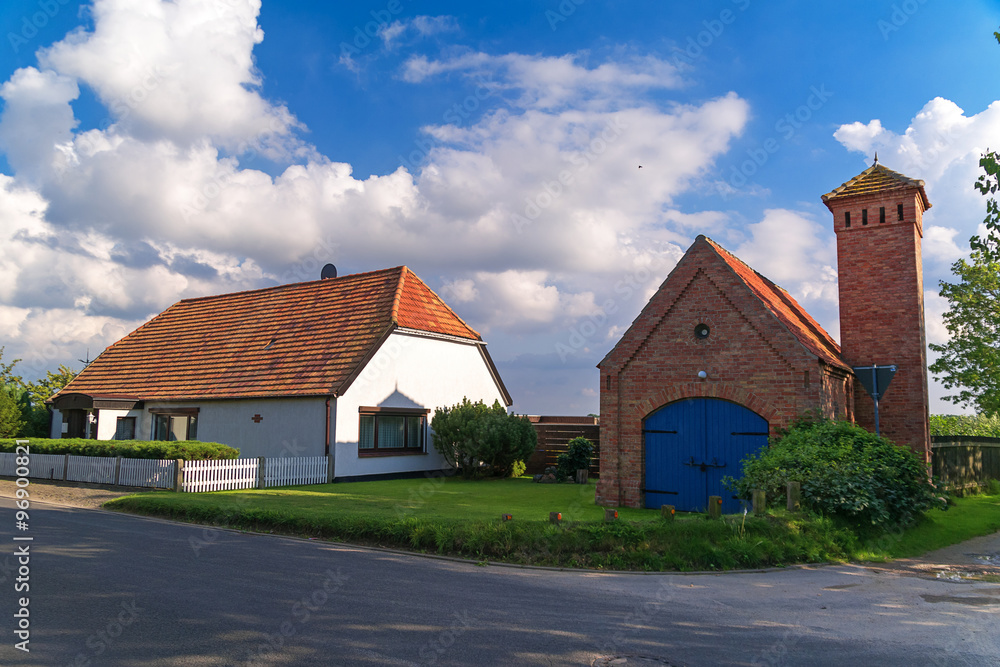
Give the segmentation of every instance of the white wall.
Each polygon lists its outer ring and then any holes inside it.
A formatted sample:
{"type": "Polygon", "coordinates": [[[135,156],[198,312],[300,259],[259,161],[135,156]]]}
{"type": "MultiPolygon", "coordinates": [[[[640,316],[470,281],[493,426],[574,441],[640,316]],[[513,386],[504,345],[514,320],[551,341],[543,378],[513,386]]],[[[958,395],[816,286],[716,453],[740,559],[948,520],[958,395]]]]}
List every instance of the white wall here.
{"type": "Polygon", "coordinates": [[[504,398],[477,346],[396,331],[389,337],[361,374],[337,401],[335,476],[340,477],[362,475],[439,470],[447,468],[447,464],[433,447],[431,431],[427,430],[425,454],[363,458],[358,458],[359,406],[429,408],[428,424],[436,407],[454,405],[466,397],[472,401],[481,400],[490,405],[497,399],[503,404],[504,398]]]}
{"type": "MultiPolygon", "coordinates": [[[[323,456],[325,452],[325,422],[326,416],[325,397],[315,398],[226,400],[222,401],[196,401],[180,403],[146,402],[147,428],[142,433],[143,440],[151,436],[149,408],[184,407],[199,407],[197,431],[197,440],[227,444],[240,450],[240,457],[274,457],[323,456]],[[253,421],[254,415],[260,415],[260,422],[253,421]]],[[[335,402],[331,401],[331,412],[335,402]]]]}
{"type": "Polygon", "coordinates": [[[101,409],[97,411],[98,419],[98,427],[97,440],[113,440],[116,432],[118,417],[136,417],[136,425],[135,440],[145,440],[149,438],[150,432],[147,420],[144,427],[144,416],[148,418],[141,409],[127,410],[101,409]]]}
{"type": "Polygon", "coordinates": [[[62,435],[63,420],[61,412],[53,408],[50,427],[50,438],[55,439],[60,439],[62,435]]]}

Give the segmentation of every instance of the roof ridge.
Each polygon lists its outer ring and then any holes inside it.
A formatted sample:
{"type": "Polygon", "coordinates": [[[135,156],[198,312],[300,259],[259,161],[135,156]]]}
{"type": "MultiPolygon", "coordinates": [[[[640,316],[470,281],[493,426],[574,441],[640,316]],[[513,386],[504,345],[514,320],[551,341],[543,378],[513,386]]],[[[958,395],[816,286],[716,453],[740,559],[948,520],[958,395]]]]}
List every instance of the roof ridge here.
{"type": "MultiPolygon", "coordinates": [[[[833,339],[791,295],[788,291],[776,284],[735,255],[707,237],[705,239],[727,264],[734,268],[727,258],[734,260],[747,269],[754,275],[774,294],[784,303],[799,324],[817,337],[817,342],[823,347],[830,345],[833,349],[827,350],[839,363],[844,363],[840,356],[840,347],[833,339]]],[[[764,305],[769,310],[781,321],[781,317],[766,302],[745,279],[737,274],[737,278],[747,286],[764,305]]],[[[788,324],[783,324],[807,351],[810,347],[800,336],[790,329],[788,324]]],[[[811,354],[816,354],[814,350],[809,350],[811,354]]]]}
{"type": "Polygon", "coordinates": [[[402,295],[405,285],[405,278],[408,268],[404,265],[399,267],[400,273],[395,292],[391,312],[391,321],[395,326],[399,326],[398,322],[399,308],[402,295]]]}
{"type": "Polygon", "coordinates": [[[171,307],[180,303],[187,303],[229,297],[239,296],[256,293],[261,293],[286,289],[292,289],[315,283],[324,283],[345,282],[349,279],[359,279],[382,273],[389,273],[404,267],[398,266],[394,267],[344,275],[336,278],[318,279],[305,281],[286,283],[265,287],[229,292],[222,294],[208,295],[181,299],[170,306],[171,307]]]}
{"type": "Polygon", "coordinates": [[[825,202],[839,196],[851,187],[872,174],[878,172],[898,182],[900,186],[918,188],[921,192],[926,205],[925,208],[930,208],[929,200],[927,200],[925,189],[925,182],[920,179],[914,179],[876,162],[859,174],[845,182],[827,194],[822,195],[821,199],[825,202]]]}

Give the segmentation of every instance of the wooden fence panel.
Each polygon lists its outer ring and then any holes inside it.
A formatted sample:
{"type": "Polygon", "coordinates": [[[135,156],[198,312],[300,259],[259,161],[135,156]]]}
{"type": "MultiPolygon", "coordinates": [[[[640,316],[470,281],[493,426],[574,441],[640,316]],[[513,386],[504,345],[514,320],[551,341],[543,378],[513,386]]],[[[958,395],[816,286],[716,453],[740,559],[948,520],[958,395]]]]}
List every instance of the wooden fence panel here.
{"type": "Polygon", "coordinates": [[[570,418],[540,417],[534,424],[538,438],[538,444],[535,451],[526,463],[526,474],[541,474],[547,466],[555,466],[558,455],[567,451],[569,441],[576,437],[585,437],[594,444],[594,451],[590,469],[591,476],[599,476],[600,446],[600,427],[593,419],[588,423],[570,423],[564,422],[570,418]]]}
{"type": "Polygon", "coordinates": [[[950,437],[934,436],[932,440],[932,470],[934,475],[946,483],[959,488],[983,483],[991,479],[1000,480],[1000,438],[970,437],[950,437]]]}

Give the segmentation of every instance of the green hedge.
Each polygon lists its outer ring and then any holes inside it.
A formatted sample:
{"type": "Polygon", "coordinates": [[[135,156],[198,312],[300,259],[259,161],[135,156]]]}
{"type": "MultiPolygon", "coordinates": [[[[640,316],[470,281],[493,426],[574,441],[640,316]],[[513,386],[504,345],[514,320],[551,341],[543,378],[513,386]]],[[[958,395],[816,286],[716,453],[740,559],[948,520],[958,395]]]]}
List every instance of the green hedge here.
{"type": "MultiPolygon", "coordinates": [[[[195,441],[174,441],[98,440],[74,438],[62,439],[41,439],[31,438],[29,441],[31,454],[68,454],[78,456],[110,457],[119,456],[123,458],[204,460],[209,459],[236,459],[239,455],[238,449],[219,443],[195,441]]],[[[16,439],[0,439],[0,452],[15,452],[16,439]]]]}
{"type": "Polygon", "coordinates": [[[991,415],[978,414],[976,415],[931,415],[929,424],[931,436],[964,436],[987,437],[1000,437],[1000,415],[991,415]]]}

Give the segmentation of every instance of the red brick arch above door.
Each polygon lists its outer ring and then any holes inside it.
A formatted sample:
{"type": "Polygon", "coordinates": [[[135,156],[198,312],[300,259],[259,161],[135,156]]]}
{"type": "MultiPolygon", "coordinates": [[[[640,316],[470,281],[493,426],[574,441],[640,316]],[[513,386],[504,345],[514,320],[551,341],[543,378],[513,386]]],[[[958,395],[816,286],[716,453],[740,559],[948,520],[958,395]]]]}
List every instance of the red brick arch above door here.
{"type": "Polygon", "coordinates": [[[668,404],[685,398],[715,398],[724,399],[745,406],[772,424],[779,420],[779,412],[768,402],[744,388],[726,384],[706,382],[695,382],[682,384],[673,384],[653,392],[645,399],[637,403],[634,417],[643,420],[655,411],[668,404]]]}

